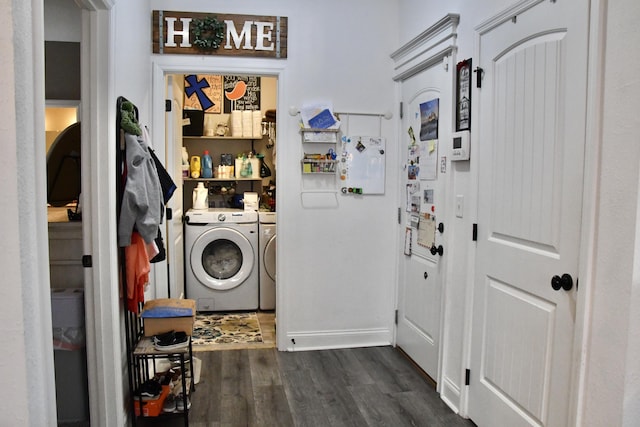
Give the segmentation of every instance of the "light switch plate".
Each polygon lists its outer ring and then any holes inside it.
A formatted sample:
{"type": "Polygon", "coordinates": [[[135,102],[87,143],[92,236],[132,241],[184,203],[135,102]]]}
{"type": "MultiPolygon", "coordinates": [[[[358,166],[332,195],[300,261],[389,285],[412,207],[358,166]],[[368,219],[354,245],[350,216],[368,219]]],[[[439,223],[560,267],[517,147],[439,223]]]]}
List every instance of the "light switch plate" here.
{"type": "Polygon", "coordinates": [[[464,196],[462,195],[457,195],[456,198],[456,202],[455,211],[456,217],[461,218],[463,218],[464,202],[464,196]]]}

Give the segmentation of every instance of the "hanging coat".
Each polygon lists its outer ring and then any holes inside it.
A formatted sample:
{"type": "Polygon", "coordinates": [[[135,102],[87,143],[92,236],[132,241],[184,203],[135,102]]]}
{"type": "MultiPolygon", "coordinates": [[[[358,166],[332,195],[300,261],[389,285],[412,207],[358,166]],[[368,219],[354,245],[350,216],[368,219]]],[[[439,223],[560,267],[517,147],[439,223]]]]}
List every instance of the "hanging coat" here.
{"type": "Polygon", "coordinates": [[[158,229],[162,216],[163,202],[162,192],[155,164],[144,137],[125,133],[126,153],[126,175],[118,228],[118,246],[128,246],[131,241],[131,235],[135,227],[145,242],[150,243],[157,237],[158,229]]]}

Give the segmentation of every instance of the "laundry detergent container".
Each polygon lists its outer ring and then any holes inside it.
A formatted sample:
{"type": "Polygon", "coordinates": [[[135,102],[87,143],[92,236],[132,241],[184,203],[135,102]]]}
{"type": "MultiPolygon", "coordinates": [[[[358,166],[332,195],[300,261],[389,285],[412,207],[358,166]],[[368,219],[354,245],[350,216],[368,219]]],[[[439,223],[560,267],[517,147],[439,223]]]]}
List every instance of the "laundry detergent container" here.
{"type": "Polygon", "coordinates": [[[84,293],[82,289],[51,289],[51,296],[54,356],[56,391],[57,418],[59,423],[89,421],[89,406],[85,331],[84,293]]]}

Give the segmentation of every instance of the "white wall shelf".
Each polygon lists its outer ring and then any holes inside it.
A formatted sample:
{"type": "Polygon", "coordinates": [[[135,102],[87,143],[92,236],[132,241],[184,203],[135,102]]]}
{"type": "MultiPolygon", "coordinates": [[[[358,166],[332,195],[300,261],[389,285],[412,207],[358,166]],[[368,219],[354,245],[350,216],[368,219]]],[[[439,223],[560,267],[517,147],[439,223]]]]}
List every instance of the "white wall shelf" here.
{"type": "Polygon", "coordinates": [[[252,141],[257,140],[262,138],[246,137],[221,136],[183,136],[183,139],[188,140],[235,140],[252,141]]]}

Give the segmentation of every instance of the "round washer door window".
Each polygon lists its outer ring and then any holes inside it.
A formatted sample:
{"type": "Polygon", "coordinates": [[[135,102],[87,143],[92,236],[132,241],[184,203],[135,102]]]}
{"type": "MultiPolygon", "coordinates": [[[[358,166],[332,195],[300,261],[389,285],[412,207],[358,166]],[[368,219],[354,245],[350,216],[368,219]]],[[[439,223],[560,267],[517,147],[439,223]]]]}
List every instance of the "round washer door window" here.
{"type": "Polygon", "coordinates": [[[245,236],[236,230],[225,228],[214,228],[199,236],[192,247],[190,258],[190,264],[195,277],[204,285],[215,290],[225,290],[232,289],[242,284],[250,275],[254,267],[254,253],[251,244],[245,236]]]}

